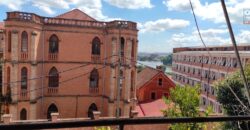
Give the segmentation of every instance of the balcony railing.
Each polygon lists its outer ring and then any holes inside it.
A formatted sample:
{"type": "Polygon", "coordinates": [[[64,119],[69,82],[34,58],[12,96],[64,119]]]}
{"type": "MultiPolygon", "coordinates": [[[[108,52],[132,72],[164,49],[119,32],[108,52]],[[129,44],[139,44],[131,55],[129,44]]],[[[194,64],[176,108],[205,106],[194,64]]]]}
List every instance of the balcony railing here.
{"type": "Polygon", "coordinates": [[[58,87],[48,87],[48,94],[57,94],[58,92],[58,87]]]}
{"type": "Polygon", "coordinates": [[[48,60],[53,60],[54,61],[58,59],[58,53],[49,53],[48,58],[48,60]]]}
{"type": "Polygon", "coordinates": [[[28,97],[28,93],[26,89],[21,89],[20,94],[20,100],[27,100],[28,97]]]}
{"type": "Polygon", "coordinates": [[[157,117],[137,118],[125,118],[113,119],[115,118],[110,119],[86,120],[66,120],[68,121],[59,120],[55,122],[45,121],[35,122],[34,119],[32,123],[27,121],[23,122],[18,122],[14,123],[10,122],[9,124],[4,124],[0,125],[0,129],[3,130],[19,130],[23,129],[27,130],[44,129],[49,129],[70,128],[90,127],[105,126],[119,126],[119,130],[123,130],[125,125],[146,125],[161,124],[182,123],[200,123],[219,122],[240,121],[248,121],[250,120],[250,116],[230,116],[226,117],[220,116],[216,116],[218,117],[197,117],[193,118],[189,117],[177,118],[157,117]]]}
{"type": "Polygon", "coordinates": [[[89,91],[89,93],[94,94],[99,93],[99,88],[97,87],[93,87],[91,88],[90,86],[89,91]]]}
{"type": "Polygon", "coordinates": [[[91,61],[94,63],[100,63],[101,61],[100,62],[101,58],[100,60],[100,55],[92,55],[91,57],[91,61]]]}
{"type": "Polygon", "coordinates": [[[92,21],[82,20],[68,19],[58,18],[44,17],[37,15],[33,13],[19,12],[8,12],[7,15],[7,20],[24,21],[26,21],[40,24],[59,25],[73,26],[84,27],[103,28],[119,28],[119,25],[122,23],[128,25],[124,28],[128,29],[137,30],[137,24],[133,22],[129,21],[117,21],[119,20],[108,22],[92,21]]]}
{"type": "Polygon", "coordinates": [[[27,60],[28,58],[28,53],[26,52],[21,52],[21,60],[27,60]]]}

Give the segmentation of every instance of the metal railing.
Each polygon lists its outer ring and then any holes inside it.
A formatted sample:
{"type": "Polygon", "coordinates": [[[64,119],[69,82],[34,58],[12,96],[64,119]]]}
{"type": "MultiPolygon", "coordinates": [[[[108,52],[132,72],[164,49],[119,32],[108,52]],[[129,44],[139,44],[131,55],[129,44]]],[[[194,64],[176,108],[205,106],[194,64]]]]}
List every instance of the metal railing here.
{"type": "Polygon", "coordinates": [[[129,118],[109,119],[89,120],[74,120],[70,121],[44,122],[23,122],[12,124],[6,124],[0,125],[0,129],[3,130],[7,129],[10,130],[19,130],[23,129],[27,130],[42,129],[48,129],[69,128],[86,127],[107,126],[111,126],[118,125],[120,130],[123,130],[125,125],[132,125],[159,124],[181,123],[197,123],[212,122],[216,122],[237,121],[250,121],[250,116],[226,116],[228,117],[222,116],[218,116],[216,117],[202,117],[188,118],[190,117],[176,118],[157,117],[137,118],[129,118]]]}

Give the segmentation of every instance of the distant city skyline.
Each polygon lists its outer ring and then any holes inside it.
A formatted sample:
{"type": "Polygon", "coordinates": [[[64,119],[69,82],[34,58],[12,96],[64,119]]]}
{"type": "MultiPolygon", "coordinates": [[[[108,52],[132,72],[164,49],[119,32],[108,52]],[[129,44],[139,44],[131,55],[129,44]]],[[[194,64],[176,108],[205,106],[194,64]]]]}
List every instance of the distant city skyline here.
{"type": "MultiPolygon", "coordinates": [[[[158,1],[150,0],[76,0],[62,0],[58,1],[46,0],[0,0],[0,21],[3,21],[6,17],[6,12],[11,11],[19,11],[32,12],[42,16],[53,17],[73,9],[78,8],[94,18],[98,20],[110,21],[116,19],[124,19],[137,22],[140,32],[138,33],[139,47],[139,52],[164,53],[172,52],[172,48],[176,47],[195,46],[200,46],[202,45],[198,36],[191,11],[190,9],[189,0],[156,0],[158,1]]],[[[225,24],[220,1],[214,0],[191,0],[193,4],[202,35],[206,44],[209,45],[216,45],[229,44],[230,40],[226,24],[225,24]]],[[[237,43],[250,43],[250,24],[243,24],[243,11],[249,9],[250,1],[248,0],[226,0],[226,3],[236,38],[237,43]]]]}

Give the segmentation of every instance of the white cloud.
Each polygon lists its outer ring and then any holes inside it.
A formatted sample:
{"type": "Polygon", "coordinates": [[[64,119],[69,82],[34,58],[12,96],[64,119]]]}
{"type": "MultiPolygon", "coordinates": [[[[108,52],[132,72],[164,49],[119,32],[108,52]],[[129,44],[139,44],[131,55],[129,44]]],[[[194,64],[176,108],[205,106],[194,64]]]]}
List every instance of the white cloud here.
{"type": "MultiPolygon", "coordinates": [[[[173,47],[179,47],[196,46],[203,46],[203,45],[199,36],[198,35],[197,31],[193,31],[192,34],[185,34],[183,33],[173,34],[169,40],[167,40],[167,44],[171,45],[173,47]]],[[[210,28],[212,29],[202,30],[200,31],[203,39],[206,45],[222,45],[227,43],[231,43],[230,42],[229,36],[228,38],[227,35],[224,35],[228,32],[227,31],[226,29],[214,29],[210,28]]]]}
{"type": "MultiPolygon", "coordinates": [[[[220,1],[216,2],[202,4],[200,1],[201,0],[192,0],[192,3],[194,7],[194,10],[197,16],[198,16],[203,20],[209,20],[214,22],[215,23],[221,23],[225,21],[225,20],[223,12],[220,1]]],[[[234,0],[228,0],[226,2],[228,13],[230,17],[231,22],[243,23],[242,22],[243,16],[243,12],[242,14],[244,8],[249,8],[250,2],[249,0],[242,0],[238,1],[234,0]]],[[[179,1],[173,0],[166,0],[162,3],[165,4],[167,6],[168,10],[173,11],[190,11],[190,5],[188,0],[177,0],[179,1]]]]}
{"type": "Polygon", "coordinates": [[[190,24],[189,21],[180,19],[171,19],[167,18],[165,19],[161,19],[154,21],[149,21],[143,24],[138,24],[139,29],[142,29],[139,31],[143,33],[148,32],[162,32],[169,29],[179,29],[187,27],[190,24]]]}
{"type": "Polygon", "coordinates": [[[9,9],[14,10],[16,11],[21,9],[22,5],[26,3],[28,1],[26,0],[0,0],[0,5],[3,5],[8,7],[9,9]]]}
{"type": "Polygon", "coordinates": [[[239,43],[250,43],[250,31],[248,30],[241,30],[240,32],[236,37],[236,42],[239,43]]]}
{"type": "Polygon", "coordinates": [[[56,8],[69,9],[69,3],[64,0],[56,1],[58,0],[34,0],[36,1],[32,1],[32,5],[39,8],[41,10],[47,13],[48,14],[52,15],[56,13],[52,8],[56,8]]]}
{"type": "Polygon", "coordinates": [[[151,0],[103,0],[105,1],[111,5],[115,6],[119,8],[135,9],[146,8],[152,8],[153,6],[150,1],[151,0]]]}

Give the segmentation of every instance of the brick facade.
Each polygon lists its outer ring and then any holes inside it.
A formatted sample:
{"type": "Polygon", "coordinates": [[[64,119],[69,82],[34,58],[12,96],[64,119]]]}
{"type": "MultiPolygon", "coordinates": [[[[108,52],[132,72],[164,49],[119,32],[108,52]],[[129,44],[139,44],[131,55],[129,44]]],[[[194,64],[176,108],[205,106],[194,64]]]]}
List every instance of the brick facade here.
{"type": "Polygon", "coordinates": [[[11,113],[14,120],[19,120],[22,116],[20,111],[25,110],[27,119],[46,119],[49,112],[49,108],[56,110],[60,113],[60,118],[68,118],[87,117],[89,109],[92,103],[101,112],[102,116],[115,116],[117,91],[116,89],[118,72],[119,72],[117,65],[118,57],[118,47],[124,42],[124,55],[122,59],[123,83],[122,85],[120,106],[122,116],[128,116],[135,103],[129,99],[135,95],[134,89],[129,89],[135,84],[136,72],[135,62],[137,55],[137,32],[136,23],[128,21],[119,21],[103,22],[97,21],[76,9],[56,17],[52,18],[39,16],[33,13],[17,12],[8,12],[7,17],[4,23],[5,33],[6,38],[4,51],[3,80],[5,84],[3,88],[3,96],[10,92],[12,101],[4,105],[3,113],[11,113]],[[98,43],[100,50],[93,53],[93,47],[96,41],[98,43]],[[93,70],[97,71],[97,79],[90,77],[93,70]],[[54,83],[56,78],[60,79],[58,84],[49,84],[50,77],[54,83]],[[26,77],[21,75],[21,70],[25,67],[27,71],[26,77]],[[27,33],[27,46],[22,44],[25,41],[23,32],[27,33]],[[59,73],[52,74],[52,70],[59,73]],[[22,85],[28,88],[22,89],[22,85]],[[57,45],[59,48],[52,48],[57,45]],[[22,49],[26,47],[27,51],[22,49]],[[50,87],[54,85],[59,87],[50,87]]]}

